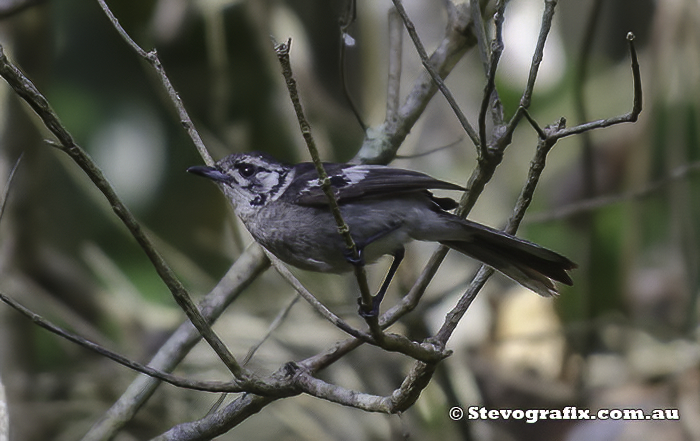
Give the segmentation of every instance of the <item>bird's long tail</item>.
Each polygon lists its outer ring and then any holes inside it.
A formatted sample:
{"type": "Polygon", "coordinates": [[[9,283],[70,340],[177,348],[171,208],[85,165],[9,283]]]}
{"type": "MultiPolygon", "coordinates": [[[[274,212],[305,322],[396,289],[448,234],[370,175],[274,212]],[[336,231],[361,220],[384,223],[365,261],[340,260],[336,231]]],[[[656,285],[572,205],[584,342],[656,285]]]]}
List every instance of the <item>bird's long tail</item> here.
{"type": "Polygon", "coordinates": [[[460,219],[465,235],[465,240],[440,240],[445,245],[490,266],[529,289],[545,297],[557,295],[558,291],[554,281],[568,285],[573,285],[572,280],[567,272],[577,267],[575,263],[562,255],[533,243],[485,226],[468,221],[460,219]]]}

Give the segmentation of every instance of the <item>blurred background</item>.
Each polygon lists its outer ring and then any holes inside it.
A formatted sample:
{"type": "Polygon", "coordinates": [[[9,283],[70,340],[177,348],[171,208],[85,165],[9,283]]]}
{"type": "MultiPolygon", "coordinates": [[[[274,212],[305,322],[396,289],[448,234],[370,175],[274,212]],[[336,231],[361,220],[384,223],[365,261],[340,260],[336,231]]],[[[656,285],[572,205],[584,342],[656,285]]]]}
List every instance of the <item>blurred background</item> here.
{"type": "MultiPolygon", "coordinates": [[[[493,276],[463,319],[449,346],[455,352],[441,366],[415,406],[400,417],[366,413],[305,396],[277,401],[218,439],[323,439],[356,440],[413,439],[540,440],[700,440],[700,346],[698,328],[700,189],[700,3],[693,0],[617,0],[582,2],[560,0],[530,112],[542,127],[565,116],[569,125],[628,113],[633,103],[627,32],[635,33],[642,73],[644,108],[639,121],[564,139],[555,146],[519,235],[565,254],[581,266],[573,275],[575,285],[556,299],[542,299],[499,276],[493,276]],[[674,421],[451,421],[447,409],[474,405],[498,409],[561,408],[678,409],[682,419],[674,421]]],[[[209,292],[251,240],[215,186],[184,172],[201,161],[152,70],[122,41],[95,1],[30,1],[0,1],[0,45],[43,92],[77,142],[89,152],[196,299],[209,292]]],[[[342,90],[339,24],[346,13],[346,1],[124,0],[109,5],[128,33],[145,49],[156,48],[164,67],[215,159],[232,152],[261,150],[288,162],[309,161],[272,48],[271,36],[282,42],[292,37],[291,58],[313,134],[326,161],[348,161],[358,150],[365,136],[342,90]]],[[[4,192],[10,170],[21,155],[0,227],[0,290],[46,318],[140,362],[147,362],[184,317],[143,253],[84,174],[64,154],[47,144],[48,130],[4,83],[0,86],[0,183],[4,192]]],[[[12,440],[80,440],[137,375],[43,330],[0,304],[0,378],[8,403],[12,440]]],[[[349,93],[366,125],[380,125],[386,112],[389,1],[357,0],[357,19],[348,30],[355,44],[346,48],[344,69],[349,93]]],[[[475,165],[475,151],[443,97],[436,95],[398,152],[406,157],[450,145],[426,156],[398,158],[391,165],[424,171],[441,179],[464,184],[475,165]]],[[[296,294],[274,271],[266,271],[236,301],[215,325],[235,355],[242,359],[296,294]]],[[[263,375],[326,349],[345,336],[300,301],[247,365],[263,375]]],[[[542,0],[513,0],[508,3],[504,30],[505,50],[496,83],[508,116],[516,110],[527,76],[544,6],[542,0]]],[[[524,123],[469,218],[502,228],[524,182],[537,139],[533,129],[524,123]]],[[[393,328],[417,340],[434,333],[466,287],[478,265],[462,256],[449,254],[418,309],[393,328]]],[[[202,418],[219,397],[165,385],[114,439],[147,440],[176,424],[202,418]]],[[[412,364],[407,358],[364,346],[323,372],[323,379],[360,391],[385,395],[396,389],[412,364]]],[[[355,280],[350,277],[294,272],[332,310],[358,326],[355,280]]],[[[485,80],[478,51],[470,50],[446,80],[466,116],[475,124],[485,80]]],[[[405,5],[429,53],[443,37],[447,20],[446,1],[405,1],[405,5]]],[[[431,244],[412,244],[385,305],[394,303],[412,284],[435,247],[431,244]]],[[[175,372],[198,379],[226,379],[226,371],[207,346],[199,344],[175,372]]],[[[408,91],[423,67],[409,38],[403,40],[402,94],[408,91]]],[[[372,285],[378,287],[388,260],[369,268],[372,285]]]]}

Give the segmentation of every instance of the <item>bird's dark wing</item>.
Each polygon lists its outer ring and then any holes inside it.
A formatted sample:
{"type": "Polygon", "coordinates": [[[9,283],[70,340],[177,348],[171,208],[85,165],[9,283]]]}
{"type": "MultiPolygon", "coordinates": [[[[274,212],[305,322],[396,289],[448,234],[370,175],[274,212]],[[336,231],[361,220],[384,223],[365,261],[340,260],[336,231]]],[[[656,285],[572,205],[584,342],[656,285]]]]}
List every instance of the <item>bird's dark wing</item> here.
{"type": "MultiPolygon", "coordinates": [[[[423,191],[430,189],[465,190],[462,186],[435,179],[420,172],[378,165],[358,165],[327,163],[324,168],[329,176],[337,201],[342,203],[367,197],[381,197],[423,191]]],[[[295,202],[301,205],[327,205],[328,201],[321,188],[315,168],[309,163],[296,165],[297,174],[286,193],[298,195],[295,202]]]]}

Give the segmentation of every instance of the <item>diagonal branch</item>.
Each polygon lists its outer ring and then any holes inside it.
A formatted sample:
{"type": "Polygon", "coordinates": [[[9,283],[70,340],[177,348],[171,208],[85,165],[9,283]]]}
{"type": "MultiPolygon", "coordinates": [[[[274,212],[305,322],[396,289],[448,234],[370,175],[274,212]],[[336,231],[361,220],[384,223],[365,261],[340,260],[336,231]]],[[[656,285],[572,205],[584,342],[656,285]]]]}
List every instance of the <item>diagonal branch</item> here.
{"type": "Polygon", "coordinates": [[[417,33],[414,25],[406,11],[401,0],[392,0],[397,11],[403,21],[407,31],[415,46],[424,67],[440,91],[448,102],[463,128],[468,135],[477,146],[478,144],[478,137],[477,133],[471,125],[462,111],[451,92],[446,85],[441,74],[432,63],[417,33]]]}
{"type": "Polygon", "coordinates": [[[556,6],[559,0],[545,0],[545,8],[542,17],[540,30],[535,50],[533,53],[529,74],[525,89],[521,97],[519,107],[507,125],[504,135],[502,137],[502,149],[511,142],[512,134],[524,115],[524,111],[528,109],[531,103],[535,85],[540,65],[543,59],[543,55],[545,44],[551,28],[556,6]]]}
{"type": "MultiPolygon", "coordinates": [[[[639,72],[639,67],[633,42],[634,37],[630,32],[627,37],[630,49],[634,82],[633,110],[627,114],[577,126],[573,130],[565,128],[565,119],[561,118],[559,122],[542,130],[529,115],[526,108],[521,106],[519,110],[521,115],[527,117],[540,136],[535,154],[530,166],[526,182],[522,189],[513,212],[504,230],[510,234],[515,234],[530,204],[541,175],[544,169],[547,156],[558,140],[574,132],[579,133],[596,128],[600,128],[625,122],[635,122],[642,109],[642,97],[641,78],[639,72]]],[[[447,315],[442,327],[436,336],[439,341],[446,343],[461,318],[469,307],[474,298],[493,270],[482,266],[469,288],[463,295],[453,310],[447,315]]],[[[536,72],[535,66],[538,62],[538,57],[533,57],[533,65],[530,73],[536,72]]],[[[544,45],[544,40],[537,46],[542,49],[544,45]]],[[[530,85],[526,88],[534,87],[534,83],[530,85]]],[[[545,16],[550,13],[546,9],[545,16]]],[[[528,101],[524,98],[521,103],[528,101]]],[[[549,6],[554,6],[549,2],[549,6]]]]}
{"type": "MultiPolygon", "coordinates": [[[[269,266],[260,246],[253,244],[245,250],[215,287],[202,300],[198,306],[207,320],[212,323],[221,315],[231,302],[269,266]]],[[[82,440],[91,441],[111,439],[136,413],[152,395],[160,384],[160,380],[147,376],[138,376],[98,422],[96,422],[82,440]]],[[[182,361],[189,352],[203,337],[189,322],[183,322],[158,350],[149,363],[150,367],[163,371],[170,372],[182,361]]]]}
{"type": "Polygon", "coordinates": [[[155,50],[147,52],[136,43],[123,28],[104,0],[97,0],[101,8],[118,33],[122,38],[139,56],[152,65],[176,110],[178,114],[181,124],[187,132],[205,163],[210,166],[214,166],[214,162],[211,157],[182,102],[181,98],[170,81],[161,63],[155,50]]]}
{"type": "Polygon", "coordinates": [[[310,292],[300,282],[278,258],[268,251],[264,250],[273,267],[298,293],[305,300],[325,319],[346,333],[364,342],[374,343],[372,336],[367,333],[353,327],[331,311],[324,305],[310,292]]]}
{"type": "Polygon", "coordinates": [[[233,356],[200,313],[190,298],[184,286],[156,249],[135,218],[119,198],[101,171],[84,150],[76,144],[69,132],[64,127],[46,99],[29,79],[5,56],[3,47],[0,45],[0,74],[22,99],[32,108],[58,140],[60,149],[71,157],[76,164],[82,169],[109,202],[114,212],[129,230],[145,253],[181,308],[236,378],[243,378],[249,376],[238,364],[233,356]]]}
{"type": "MultiPolygon", "coordinates": [[[[447,77],[456,64],[468,50],[476,44],[476,38],[473,33],[472,24],[467,5],[459,4],[449,16],[449,21],[444,38],[429,57],[425,53],[425,58],[421,60],[427,68],[413,84],[403,103],[394,115],[389,115],[381,125],[369,128],[366,132],[364,141],[360,149],[353,159],[354,162],[381,164],[386,164],[393,160],[398,149],[438,89],[437,83],[445,83],[441,80],[447,77]],[[431,76],[430,72],[437,73],[437,77],[431,76]]],[[[472,128],[470,138],[477,144],[478,137],[472,128]]]]}
{"type": "Polygon", "coordinates": [[[65,339],[110,359],[124,366],[158,380],[166,382],[175,386],[195,390],[213,392],[240,392],[245,390],[242,383],[236,380],[232,382],[204,382],[185,379],[151,367],[140,364],[77,335],[67,331],[49,322],[11,298],[0,292],[0,300],[31,320],[35,324],[65,339]]]}

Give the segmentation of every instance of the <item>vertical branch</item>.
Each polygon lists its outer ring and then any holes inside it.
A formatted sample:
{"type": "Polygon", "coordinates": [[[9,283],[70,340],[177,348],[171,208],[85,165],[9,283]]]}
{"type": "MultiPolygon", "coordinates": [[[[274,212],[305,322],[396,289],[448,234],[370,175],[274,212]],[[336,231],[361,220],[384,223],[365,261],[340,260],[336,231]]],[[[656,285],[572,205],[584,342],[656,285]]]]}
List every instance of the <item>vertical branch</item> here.
{"type": "Polygon", "coordinates": [[[356,0],[347,0],[347,8],[345,14],[341,20],[340,29],[341,33],[339,53],[339,65],[340,79],[343,93],[360,127],[366,132],[367,126],[363,120],[361,115],[351,96],[348,86],[346,75],[346,56],[347,46],[354,46],[354,39],[350,36],[349,31],[350,26],[356,21],[356,0]]]}
{"type": "MultiPolygon", "coordinates": [[[[520,193],[513,212],[506,225],[504,231],[510,234],[515,234],[530,204],[541,175],[544,169],[547,155],[556,142],[556,139],[546,137],[539,140],[537,148],[529,169],[527,180],[520,193]]],[[[468,309],[478,293],[494,271],[492,268],[482,265],[466,292],[462,296],[455,307],[447,314],[444,323],[435,337],[445,345],[455,329],[457,325],[468,309]]]]}
{"type": "Polygon", "coordinates": [[[397,118],[400,102],[400,87],[402,67],[403,31],[401,23],[401,19],[395,8],[391,8],[388,13],[389,37],[388,79],[387,84],[387,93],[386,120],[392,120],[397,118]]]}
{"type": "MultiPolygon", "coordinates": [[[[365,138],[361,147],[353,160],[362,163],[386,164],[393,160],[398,149],[434,95],[438,90],[438,86],[454,67],[468,49],[477,43],[472,31],[471,22],[466,5],[461,3],[448,8],[448,25],[443,38],[429,58],[422,59],[422,63],[426,63],[430,66],[419,75],[406,95],[398,111],[395,119],[386,119],[381,125],[369,128],[365,133],[365,138]],[[439,73],[437,82],[430,71],[439,73]]],[[[471,138],[476,146],[478,140],[478,134],[471,129],[471,138]]],[[[402,11],[397,7],[398,12],[402,11]]]]}
{"type": "Polygon", "coordinates": [[[479,0],[470,0],[469,6],[471,19],[474,27],[474,31],[477,41],[477,45],[479,52],[485,75],[488,75],[489,66],[490,52],[487,42],[487,38],[484,23],[482,16],[479,0]]]}
{"type": "MultiPolygon", "coordinates": [[[[505,7],[505,0],[500,0],[494,18],[496,34],[492,42],[491,55],[488,63],[487,76],[487,82],[484,90],[478,122],[480,143],[479,156],[481,161],[487,160],[488,154],[488,142],[486,136],[486,115],[488,111],[490,103],[499,99],[495,87],[495,78],[498,64],[504,48],[502,32],[503,26],[505,7]]],[[[500,124],[503,122],[498,120],[502,116],[498,114],[498,118],[494,118],[496,124],[500,124]]]]}
{"type": "Polygon", "coordinates": [[[541,63],[543,59],[543,54],[547,38],[551,28],[555,10],[558,0],[545,0],[545,7],[542,18],[540,30],[535,50],[533,56],[530,70],[525,90],[520,102],[520,106],[526,109],[530,106],[535,84],[541,63]]]}
{"type": "Polygon", "coordinates": [[[502,138],[504,142],[509,143],[513,132],[524,115],[524,110],[528,109],[531,103],[532,96],[539,68],[543,58],[543,53],[545,45],[553,20],[557,0],[545,0],[545,8],[542,17],[541,26],[535,50],[533,54],[531,65],[526,86],[522,96],[521,96],[519,108],[508,123],[504,136],[502,138]]]}
{"type": "MultiPolygon", "coordinates": [[[[289,52],[291,48],[291,39],[286,43],[275,44],[275,51],[282,68],[282,71],[299,124],[302,135],[306,143],[319,177],[322,189],[328,200],[331,211],[338,227],[339,234],[343,237],[347,248],[355,260],[360,261],[359,251],[352,237],[349,227],[343,218],[332,188],[330,180],[324,168],[312,135],[310,126],[305,117],[296,86],[296,80],[294,79],[289,58],[289,52]]],[[[355,273],[361,293],[361,310],[368,312],[372,310],[372,296],[369,290],[366,273],[364,265],[354,265],[355,273]]],[[[379,326],[375,323],[374,329],[379,330],[379,326]]]]}
{"type": "MultiPolygon", "coordinates": [[[[602,9],[603,0],[595,0],[592,6],[588,17],[578,60],[574,86],[574,101],[577,123],[583,123],[588,120],[588,115],[584,92],[593,40],[602,9]]],[[[589,276],[584,278],[580,288],[581,294],[579,304],[581,317],[587,321],[593,319],[593,302],[591,286],[591,271],[594,252],[593,245],[594,233],[592,213],[588,212],[580,215],[581,235],[583,239],[582,261],[584,265],[584,273],[589,276]]],[[[587,200],[593,198],[597,194],[596,183],[592,134],[588,131],[581,134],[581,163],[583,191],[582,198],[587,200]]],[[[593,343],[591,333],[586,332],[578,338],[577,350],[586,355],[590,350],[593,343]]]]}
{"type": "Polygon", "coordinates": [[[11,186],[16,172],[20,164],[23,157],[23,152],[18,158],[10,171],[6,182],[2,197],[0,201],[0,220],[2,220],[5,210],[11,186]]]}

